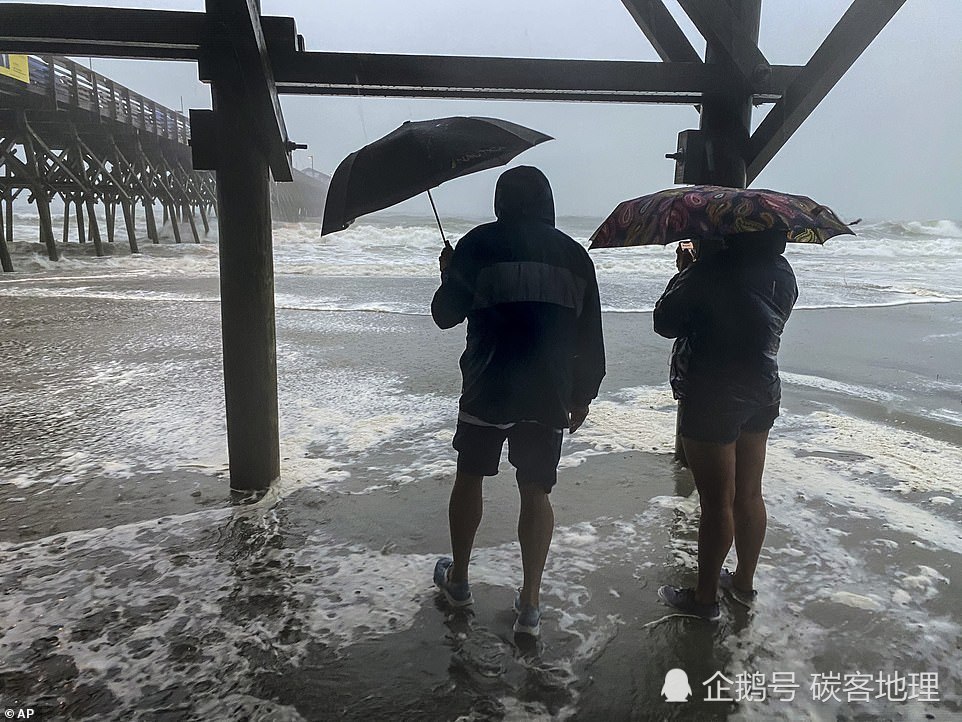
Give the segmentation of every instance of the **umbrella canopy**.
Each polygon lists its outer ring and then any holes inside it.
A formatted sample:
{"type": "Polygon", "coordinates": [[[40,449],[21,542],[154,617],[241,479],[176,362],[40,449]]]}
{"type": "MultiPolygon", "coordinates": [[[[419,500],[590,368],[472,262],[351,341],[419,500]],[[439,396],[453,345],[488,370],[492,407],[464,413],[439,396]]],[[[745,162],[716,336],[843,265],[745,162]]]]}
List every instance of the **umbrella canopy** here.
{"type": "Polygon", "coordinates": [[[665,190],[620,203],[592,235],[590,248],[600,248],[660,244],[691,238],[716,238],[727,235],[772,230],[784,231],[789,242],[821,243],[838,234],[855,234],[832,210],[807,197],[760,189],[743,189],[706,185],[697,185],[665,190]]]}
{"type": "Polygon", "coordinates": [[[328,193],[321,235],[345,229],[359,216],[386,208],[437,186],[446,181],[485,169],[503,165],[523,151],[552,138],[540,132],[501,119],[478,117],[451,117],[417,122],[407,122],[389,134],[351,154],[341,162],[333,175],[328,193]]]}

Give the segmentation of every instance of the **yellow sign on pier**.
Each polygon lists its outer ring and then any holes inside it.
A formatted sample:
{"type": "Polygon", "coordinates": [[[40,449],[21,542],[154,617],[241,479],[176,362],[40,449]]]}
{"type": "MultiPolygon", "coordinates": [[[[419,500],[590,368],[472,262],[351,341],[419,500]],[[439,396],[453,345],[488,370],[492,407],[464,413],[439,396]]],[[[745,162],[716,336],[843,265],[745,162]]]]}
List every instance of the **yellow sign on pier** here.
{"type": "Polygon", "coordinates": [[[7,76],[19,81],[26,83],[30,83],[28,56],[15,54],[4,54],[0,53],[0,75],[7,76]]]}

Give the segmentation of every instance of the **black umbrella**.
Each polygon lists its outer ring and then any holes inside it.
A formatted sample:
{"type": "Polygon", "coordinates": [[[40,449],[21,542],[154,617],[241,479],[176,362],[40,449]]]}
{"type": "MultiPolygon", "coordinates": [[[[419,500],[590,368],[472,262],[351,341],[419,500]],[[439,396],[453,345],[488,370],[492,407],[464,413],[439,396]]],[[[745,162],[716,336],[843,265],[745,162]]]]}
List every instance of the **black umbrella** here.
{"type": "Polygon", "coordinates": [[[450,180],[478,171],[503,165],[523,151],[552,138],[537,131],[501,119],[478,117],[450,117],[416,122],[406,122],[394,131],[351,154],[341,162],[332,177],[327,197],[321,235],[345,229],[359,216],[389,207],[450,180]]]}

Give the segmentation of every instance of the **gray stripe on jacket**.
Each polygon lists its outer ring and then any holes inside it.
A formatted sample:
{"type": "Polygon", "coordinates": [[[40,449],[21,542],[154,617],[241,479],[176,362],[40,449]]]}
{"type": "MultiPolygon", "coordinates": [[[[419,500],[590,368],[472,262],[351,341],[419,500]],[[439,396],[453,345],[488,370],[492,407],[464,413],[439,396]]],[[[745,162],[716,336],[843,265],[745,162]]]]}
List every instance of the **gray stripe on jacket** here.
{"type": "Polygon", "coordinates": [[[484,267],[478,273],[472,305],[474,311],[503,303],[524,302],[548,303],[574,309],[577,316],[581,315],[587,282],[573,273],[569,269],[540,262],[501,262],[484,267]]]}

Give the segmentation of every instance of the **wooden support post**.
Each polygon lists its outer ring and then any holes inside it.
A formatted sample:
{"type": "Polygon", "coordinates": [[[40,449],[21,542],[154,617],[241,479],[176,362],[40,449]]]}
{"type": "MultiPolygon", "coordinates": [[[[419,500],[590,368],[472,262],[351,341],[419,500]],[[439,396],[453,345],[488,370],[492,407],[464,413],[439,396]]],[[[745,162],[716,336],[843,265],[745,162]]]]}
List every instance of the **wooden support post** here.
{"type": "Polygon", "coordinates": [[[14,239],[13,226],[14,213],[13,212],[13,193],[9,183],[11,176],[11,170],[8,163],[5,169],[5,174],[7,181],[7,190],[5,195],[6,211],[5,221],[6,225],[6,238],[8,242],[12,243],[14,239]]]}
{"type": "MultiPolygon", "coordinates": [[[[746,187],[747,175],[747,163],[752,113],[752,94],[747,84],[741,92],[733,91],[726,94],[707,94],[701,104],[700,129],[704,131],[710,140],[708,175],[703,182],[717,185],[741,188],[746,187]]],[[[730,12],[743,31],[741,37],[746,37],[757,44],[761,11],[761,0],[729,0],[730,9],[723,6],[722,11],[730,12]]],[[[706,48],[706,63],[726,65],[734,76],[738,72],[729,54],[709,41],[706,48]]],[[[677,428],[676,418],[675,461],[687,467],[687,461],[677,428]]]]}
{"type": "Polygon", "coordinates": [[[40,237],[42,242],[46,245],[49,259],[56,261],[60,258],[59,250],[56,245],[52,227],[52,219],[49,202],[51,200],[45,191],[42,191],[35,196],[40,218],[40,237]]]}
{"type": "Polygon", "coordinates": [[[63,230],[62,241],[65,246],[69,240],[70,209],[70,205],[71,201],[69,197],[64,197],[63,230]]]}
{"type": "Polygon", "coordinates": [[[280,475],[274,293],[268,163],[261,149],[264,145],[249,121],[250,107],[238,79],[225,73],[212,86],[218,132],[215,141],[218,145],[216,174],[219,224],[219,251],[224,370],[231,488],[240,491],[265,490],[280,475]]]}
{"type": "Polygon", "coordinates": [[[86,200],[86,204],[88,213],[90,236],[95,248],[97,257],[104,256],[104,252],[101,235],[95,212],[95,202],[93,198],[88,196],[86,200]]]}
{"type": "MultiPolygon", "coordinates": [[[[752,116],[752,101],[751,90],[746,86],[742,92],[731,92],[725,95],[706,95],[701,107],[700,129],[706,132],[712,144],[706,182],[718,185],[742,188],[746,187],[746,167],[752,116]]],[[[743,31],[738,34],[757,44],[761,11],[761,0],[730,0],[730,11],[743,31]]],[[[725,51],[709,42],[706,49],[706,63],[727,65],[734,74],[737,70],[725,51]]]]}
{"type": "Polygon", "coordinates": [[[205,235],[210,232],[210,227],[208,218],[206,210],[206,203],[202,202],[198,206],[199,211],[205,231],[205,235]]]}
{"type": "Polygon", "coordinates": [[[166,204],[163,204],[163,219],[162,223],[167,224],[169,220],[169,213],[168,208],[166,204]]]}
{"type": "Polygon", "coordinates": [[[146,217],[147,233],[149,239],[155,244],[159,243],[159,236],[153,209],[153,199],[145,196],[143,202],[146,217]]]}
{"type": "Polygon", "coordinates": [[[107,237],[108,243],[113,244],[115,235],[116,209],[116,202],[105,200],[105,220],[107,232],[107,237]]]}
{"type": "Polygon", "coordinates": [[[40,216],[40,240],[47,248],[47,257],[52,261],[60,261],[60,252],[57,248],[57,242],[53,236],[53,220],[50,216],[50,198],[47,194],[47,189],[42,186],[44,176],[40,170],[40,165],[30,136],[26,135],[23,142],[23,149],[26,154],[31,174],[35,176],[37,185],[33,190],[33,196],[37,206],[37,212],[40,216]]]}
{"type": "Polygon", "coordinates": [[[200,243],[200,239],[197,228],[195,219],[194,214],[190,208],[189,213],[186,207],[185,210],[195,243],[200,243]]]}
{"type": "Polygon", "coordinates": [[[131,202],[121,200],[122,210],[124,217],[131,253],[139,253],[139,248],[137,244],[135,226],[135,220],[134,216],[135,210],[135,205],[131,202]]]}
{"type": "Polygon", "coordinates": [[[13,267],[11,258],[7,244],[4,231],[4,224],[2,203],[0,203],[0,266],[4,272],[13,272],[13,267]]]}
{"type": "Polygon", "coordinates": [[[75,199],[76,218],[78,231],[78,240],[80,244],[86,244],[86,227],[84,221],[83,205],[79,197],[75,199]]]}
{"type": "Polygon", "coordinates": [[[59,252],[53,235],[52,222],[49,203],[50,199],[47,190],[43,185],[45,174],[41,171],[40,166],[31,137],[28,132],[24,137],[24,149],[27,156],[27,161],[31,173],[36,179],[36,186],[33,190],[34,198],[37,205],[40,225],[39,229],[40,241],[46,245],[49,259],[53,261],[60,260],[59,252]]]}
{"type": "Polygon", "coordinates": [[[177,214],[176,205],[171,205],[168,209],[168,204],[164,202],[164,209],[168,212],[172,231],[176,243],[180,244],[182,240],[177,214]]]}

